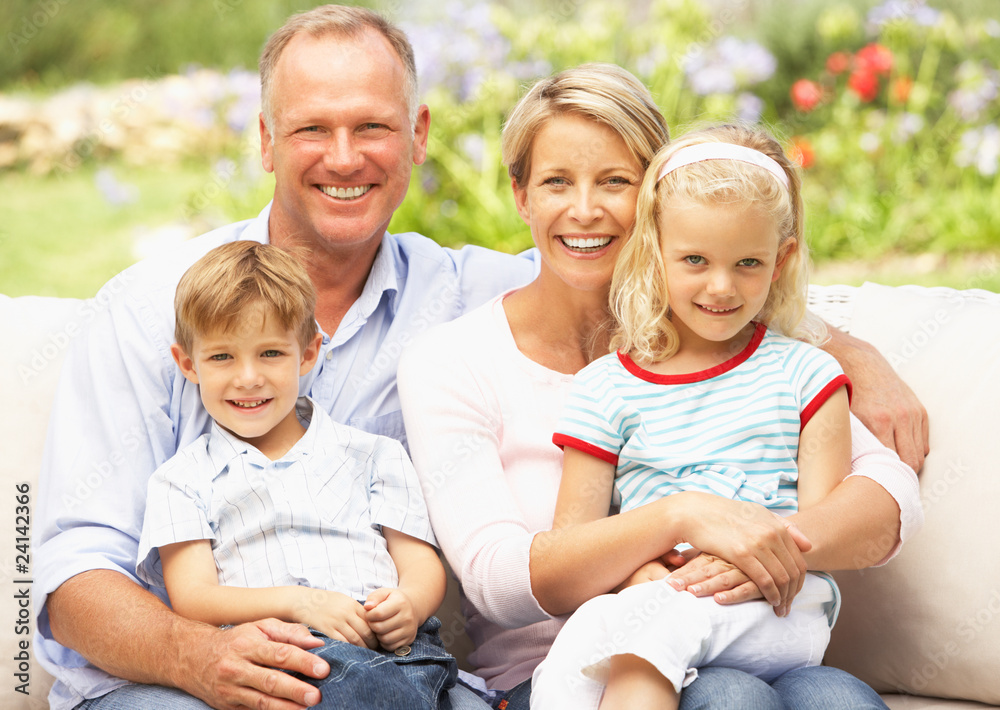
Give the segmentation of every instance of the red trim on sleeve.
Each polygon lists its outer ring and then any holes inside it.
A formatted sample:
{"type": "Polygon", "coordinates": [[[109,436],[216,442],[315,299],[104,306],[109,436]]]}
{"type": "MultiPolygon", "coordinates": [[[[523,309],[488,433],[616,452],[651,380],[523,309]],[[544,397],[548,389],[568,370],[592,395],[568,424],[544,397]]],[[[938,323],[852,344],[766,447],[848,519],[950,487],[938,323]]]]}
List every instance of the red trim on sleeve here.
{"type": "Polygon", "coordinates": [[[562,448],[567,446],[585,453],[611,464],[617,466],[619,458],[617,454],[600,448],[588,442],[558,432],[553,435],[552,439],[553,443],[562,448]]]}
{"type": "Polygon", "coordinates": [[[812,417],[831,395],[841,387],[846,387],[850,403],[852,396],[852,384],[849,379],[845,374],[841,374],[825,386],[807,405],[800,414],[800,433],[812,417]]]}

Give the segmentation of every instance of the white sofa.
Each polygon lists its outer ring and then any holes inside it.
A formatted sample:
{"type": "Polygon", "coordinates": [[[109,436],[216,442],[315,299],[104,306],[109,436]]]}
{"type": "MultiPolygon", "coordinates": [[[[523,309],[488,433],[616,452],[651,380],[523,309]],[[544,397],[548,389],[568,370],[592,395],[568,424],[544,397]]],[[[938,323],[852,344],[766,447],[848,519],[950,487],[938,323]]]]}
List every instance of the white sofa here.
{"type": "MultiPolygon", "coordinates": [[[[876,688],[894,710],[1000,707],[1000,530],[995,521],[1000,497],[1000,295],[982,291],[885,287],[869,284],[859,288],[831,287],[814,289],[813,307],[829,320],[876,345],[923,400],[930,414],[932,451],[920,476],[926,525],[893,562],[882,568],[838,575],[846,600],[825,662],[850,670],[876,688]]],[[[7,541],[1,555],[4,580],[0,597],[0,653],[5,665],[0,705],[10,710],[48,707],[45,698],[52,680],[33,656],[29,635],[24,635],[21,591],[30,585],[30,569],[18,571],[17,528],[17,486],[30,488],[31,527],[37,526],[38,470],[48,414],[61,360],[69,344],[85,327],[95,302],[66,299],[0,296],[0,331],[6,333],[0,379],[4,402],[0,424],[4,443],[0,477],[9,496],[0,514],[7,541]]],[[[466,643],[453,591],[440,614],[445,638],[459,654],[466,643]]]]}

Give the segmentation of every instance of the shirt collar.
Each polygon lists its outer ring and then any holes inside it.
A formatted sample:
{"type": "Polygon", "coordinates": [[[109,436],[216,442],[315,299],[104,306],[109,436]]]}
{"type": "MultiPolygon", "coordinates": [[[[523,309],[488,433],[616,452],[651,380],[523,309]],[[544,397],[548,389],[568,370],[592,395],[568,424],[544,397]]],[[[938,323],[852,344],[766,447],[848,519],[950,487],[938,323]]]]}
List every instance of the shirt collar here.
{"type": "MultiPolygon", "coordinates": [[[[383,236],[371,270],[363,288],[362,293],[355,305],[356,315],[363,320],[367,320],[374,312],[381,300],[383,293],[387,295],[391,314],[395,315],[400,288],[399,284],[404,276],[405,268],[397,240],[393,235],[386,231],[383,236]]],[[[269,232],[268,227],[272,201],[267,204],[247,229],[242,238],[251,239],[269,244],[269,232]]]]}
{"type": "MultiPolygon", "coordinates": [[[[212,420],[207,449],[209,458],[212,463],[212,478],[219,476],[230,464],[234,459],[245,455],[248,462],[263,468],[272,462],[267,457],[254,447],[219,425],[216,421],[212,420]]],[[[296,414],[306,426],[306,431],[297,443],[282,457],[281,461],[290,461],[306,457],[316,450],[318,435],[317,430],[322,417],[314,416],[318,410],[314,401],[310,397],[302,396],[296,401],[296,414]]]]}

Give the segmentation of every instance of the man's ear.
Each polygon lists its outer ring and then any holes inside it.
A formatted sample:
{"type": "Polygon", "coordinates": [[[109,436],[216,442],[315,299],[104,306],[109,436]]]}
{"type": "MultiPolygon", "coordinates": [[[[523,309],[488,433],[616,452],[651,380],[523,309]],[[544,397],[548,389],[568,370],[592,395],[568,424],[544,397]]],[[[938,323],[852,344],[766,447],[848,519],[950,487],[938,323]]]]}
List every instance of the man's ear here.
{"type": "Polygon", "coordinates": [[[274,169],[273,156],[273,140],[265,121],[264,114],[260,112],[259,117],[259,125],[262,165],[263,169],[270,174],[274,169]]]}
{"type": "Polygon", "coordinates": [[[198,384],[198,378],[192,358],[188,355],[178,343],[174,343],[170,349],[172,357],[177,364],[183,375],[188,381],[194,384],[198,384]]]}
{"type": "Polygon", "coordinates": [[[430,125],[430,109],[425,105],[421,105],[418,110],[415,123],[413,127],[414,136],[413,143],[413,164],[420,165],[424,163],[426,159],[430,125]]]}
{"type": "Polygon", "coordinates": [[[307,374],[315,365],[318,359],[319,353],[322,343],[322,334],[316,333],[313,338],[303,351],[302,356],[302,360],[300,366],[300,376],[307,374]]]}
{"type": "Polygon", "coordinates": [[[788,257],[792,255],[797,249],[797,240],[791,236],[784,243],[780,245],[772,277],[772,283],[778,280],[781,274],[788,257]]]}

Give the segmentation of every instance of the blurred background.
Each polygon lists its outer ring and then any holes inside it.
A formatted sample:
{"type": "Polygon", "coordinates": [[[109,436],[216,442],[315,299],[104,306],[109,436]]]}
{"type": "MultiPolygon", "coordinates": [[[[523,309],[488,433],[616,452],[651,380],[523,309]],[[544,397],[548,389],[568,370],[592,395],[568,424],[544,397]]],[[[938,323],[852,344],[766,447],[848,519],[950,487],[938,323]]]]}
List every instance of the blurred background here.
{"type": "MultiPolygon", "coordinates": [[[[432,132],[427,163],[415,171],[408,196],[390,229],[419,231],[446,245],[479,244],[511,252],[530,247],[530,236],[515,212],[505,171],[500,164],[499,135],[505,113],[533,80],[584,61],[610,61],[626,67],[649,85],[675,135],[701,123],[737,118],[765,123],[796,156],[803,170],[807,233],[820,283],[915,283],[1000,291],[1000,26],[996,0],[650,0],[599,2],[590,0],[395,0],[367,3],[407,29],[417,53],[423,99],[432,109],[432,132]]],[[[257,121],[259,90],[255,60],[266,38],[288,15],[315,5],[305,0],[2,0],[0,21],[0,293],[87,297],[127,265],[226,222],[255,216],[270,197],[272,182],[260,167],[257,121]]]]}

